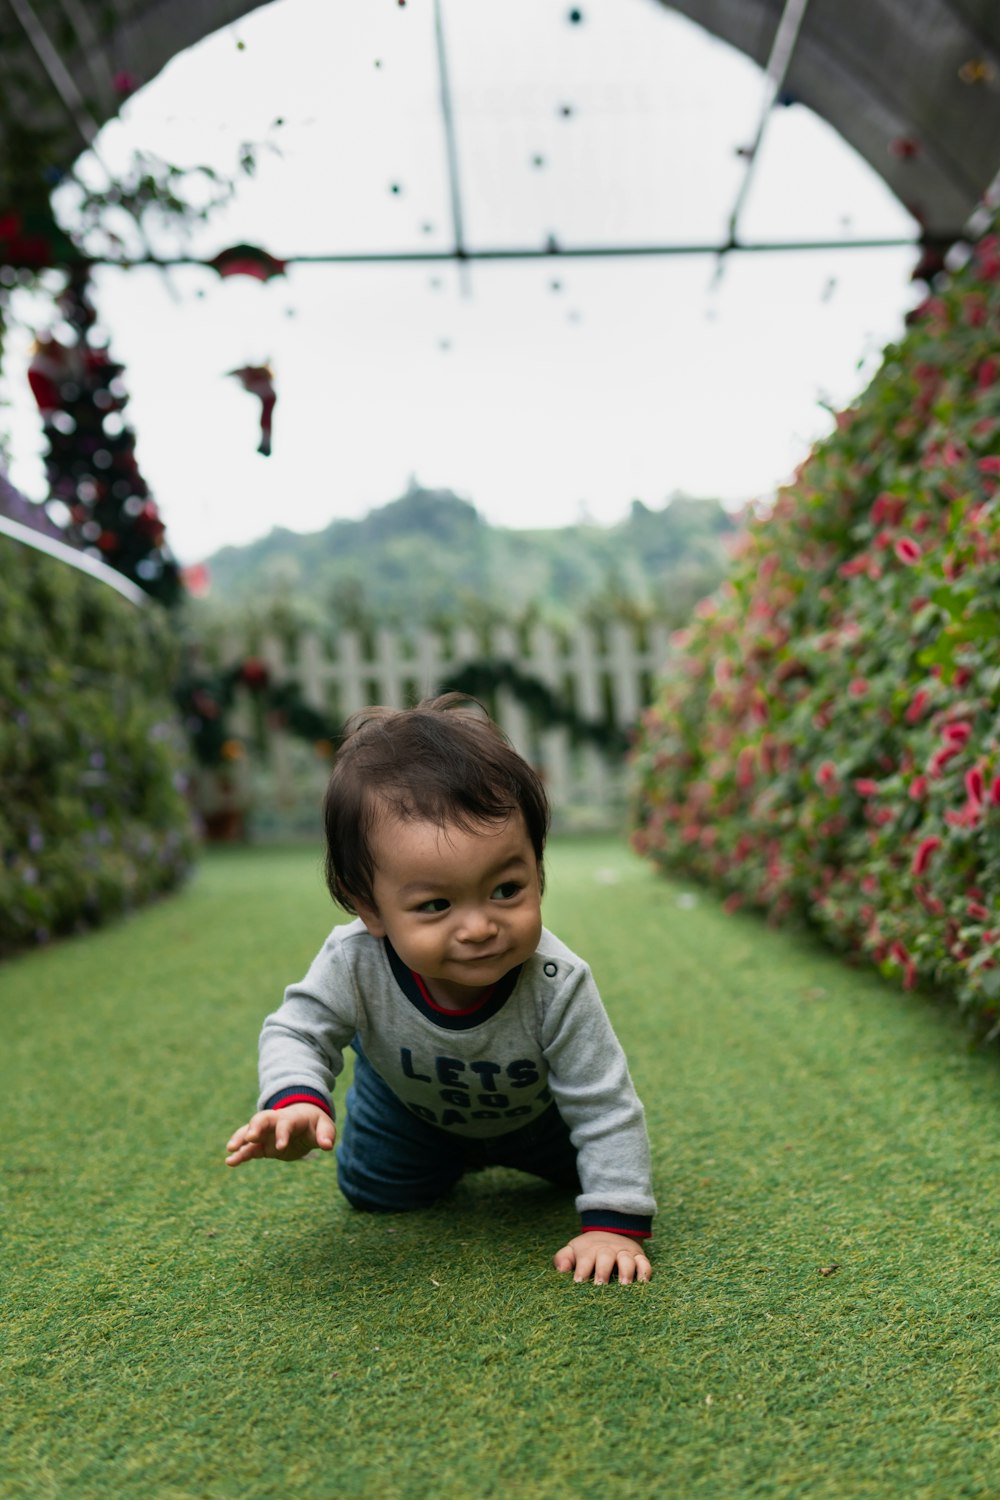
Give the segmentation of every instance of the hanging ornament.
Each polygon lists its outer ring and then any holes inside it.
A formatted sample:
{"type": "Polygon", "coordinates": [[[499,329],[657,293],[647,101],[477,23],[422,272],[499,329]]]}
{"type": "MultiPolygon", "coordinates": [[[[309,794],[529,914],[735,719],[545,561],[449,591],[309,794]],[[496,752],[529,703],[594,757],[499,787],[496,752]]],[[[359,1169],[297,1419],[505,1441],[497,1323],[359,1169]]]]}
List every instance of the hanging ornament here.
{"type": "Polygon", "coordinates": [[[37,270],[65,261],[79,260],[79,254],[48,213],[30,212],[23,214],[18,210],[0,210],[0,264],[31,270],[37,270]]]}
{"type": "Polygon", "coordinates": [[[63,410],[66,404],[62,392],[64,384],[79,373],[79,360],[74,357],[75,352],[65,347],[53,337],[44,335],[35,340],[27,373],[28,383],[43,419],[63,410]]]}
{"type": "Polygon", "coordinates": [[[271,454],[272,415],[276,402],[276,394],[273,383],[273,372],[268,364],[258,366],[245,366],[229,371],[228,375],[238,379],[245,390],[259,399],[261,403],[261,439],[257,451],[265,457],[271,454]]]}
{"type": "Polygon", "coordinates": [[[911,137],[898,137],[889,142],[889,152],[899,160],[911,160],[919,154],[920,148],[919,142],[911,137]]]}
{"type": "Polygon", "coordinates": [[[239,244],[220,252],[207,263],[223,278],[236,275],[243,275],[265,282],[276,276],[285,274],[286,262],[255,246],[244,244],[239,244]]]}

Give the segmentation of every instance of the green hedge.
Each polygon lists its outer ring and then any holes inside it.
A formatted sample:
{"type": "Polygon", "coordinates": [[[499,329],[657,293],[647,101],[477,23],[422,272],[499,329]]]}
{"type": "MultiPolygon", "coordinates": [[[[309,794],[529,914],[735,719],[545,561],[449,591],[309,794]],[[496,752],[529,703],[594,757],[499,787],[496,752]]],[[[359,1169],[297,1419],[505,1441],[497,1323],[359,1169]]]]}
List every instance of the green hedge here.
{"type": "Polygon", "coordinates": [[[699,607],[691,626],[679,634],[656,704],[646,713],[634,752],[635,846],[663,865],[711,881],[736,905],[747,903],[779,917],[803,916],[844,949],[864,955],[908,989],[919,982],[943,987],[995,1032],[1000,1003],[1000,431],[1000,239],[993,233],[981,241],[971,262],[924,302],[866,392],[811,455],[769,513],[750,525],[729,581],[699,607]]]}
{"type": "Polygon", "coordinates": [[[137,606],[95,578],[0,533],[0,883],[0,954],[95,924],[176,885],[189,870],[194,852],[193,829],[185,795],[186,753],[170,692],[176,663],[174,639],[164,611],[153,605],[137,606]]]}

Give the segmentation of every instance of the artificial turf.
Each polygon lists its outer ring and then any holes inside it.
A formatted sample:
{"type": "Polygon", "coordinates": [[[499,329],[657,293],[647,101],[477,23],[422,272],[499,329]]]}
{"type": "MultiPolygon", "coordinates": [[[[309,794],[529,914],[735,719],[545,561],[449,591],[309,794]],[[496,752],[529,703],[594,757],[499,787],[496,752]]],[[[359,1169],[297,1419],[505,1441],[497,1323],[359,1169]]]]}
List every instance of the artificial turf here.
{"type": "Polygon", "coordinates": [[[577,1286],[549,1264],[575,1223],[570,1199],[513,1172],[477,1174],[433,1212],[384,1218],[354,1214],[338,1196],[330,1159],[223,1167],[224,1140],[253,1106],[256,1030],[286,982],[301,975],[331,921],[316,850],[230,850],[209,854],[188,890],[114,928],[9,962],[0,971],[0,1073],[6,1130],[0,1161],[0,1495],[5,1500],[261,1500],[508,1495],[534,1500],[719,1497],[942,1500],[1000,1492],[997,1057],[968,1049],[953,1014],[925,997],[899,994],[814,946],[662,880],[609,839],[552,845],[545,920],[591,961],[647,1105],[661,1206],[649,1286],[577,1286]]]}

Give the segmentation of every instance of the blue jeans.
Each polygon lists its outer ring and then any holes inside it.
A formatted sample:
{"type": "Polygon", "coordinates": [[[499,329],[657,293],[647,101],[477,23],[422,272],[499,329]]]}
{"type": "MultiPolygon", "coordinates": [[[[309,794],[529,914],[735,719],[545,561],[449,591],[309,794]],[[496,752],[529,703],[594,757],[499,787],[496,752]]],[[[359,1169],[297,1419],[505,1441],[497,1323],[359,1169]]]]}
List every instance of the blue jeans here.
{"type": "Polygon", "coordinates": [[[354,1208],[370,1211],[400,1212],[427,1207],[450,1191],[466,1171],[491,1166],[514,1167],[579,1192],[575,1152],[566,1126],[553,1104],[541,1117],[509,1133],[485,1139],[469,1139],[432,1126],[411,1113],[374,1070],[355,1039],[356,1060],[353,1083],[346,1095],[347,1119],[337,1144],[337,1171],[341,1190],[354,1208]]]}

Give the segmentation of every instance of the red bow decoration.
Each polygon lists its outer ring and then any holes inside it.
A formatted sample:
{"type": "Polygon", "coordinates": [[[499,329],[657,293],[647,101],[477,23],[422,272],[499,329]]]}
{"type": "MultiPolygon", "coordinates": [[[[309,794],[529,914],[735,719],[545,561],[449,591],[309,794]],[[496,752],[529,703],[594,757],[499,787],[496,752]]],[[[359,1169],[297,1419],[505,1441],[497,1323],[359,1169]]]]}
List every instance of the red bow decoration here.
{"type": "Polygon", "coordinates": [[[261,440],[257,451],[266,457],[271,454],[271,434],[273,409],[276,403],[276,394],[273,384],[273,373],[268,365],[256,366],[248,365],[226,373],[239,380],[244,389],[261,400],[261,440]]]}

